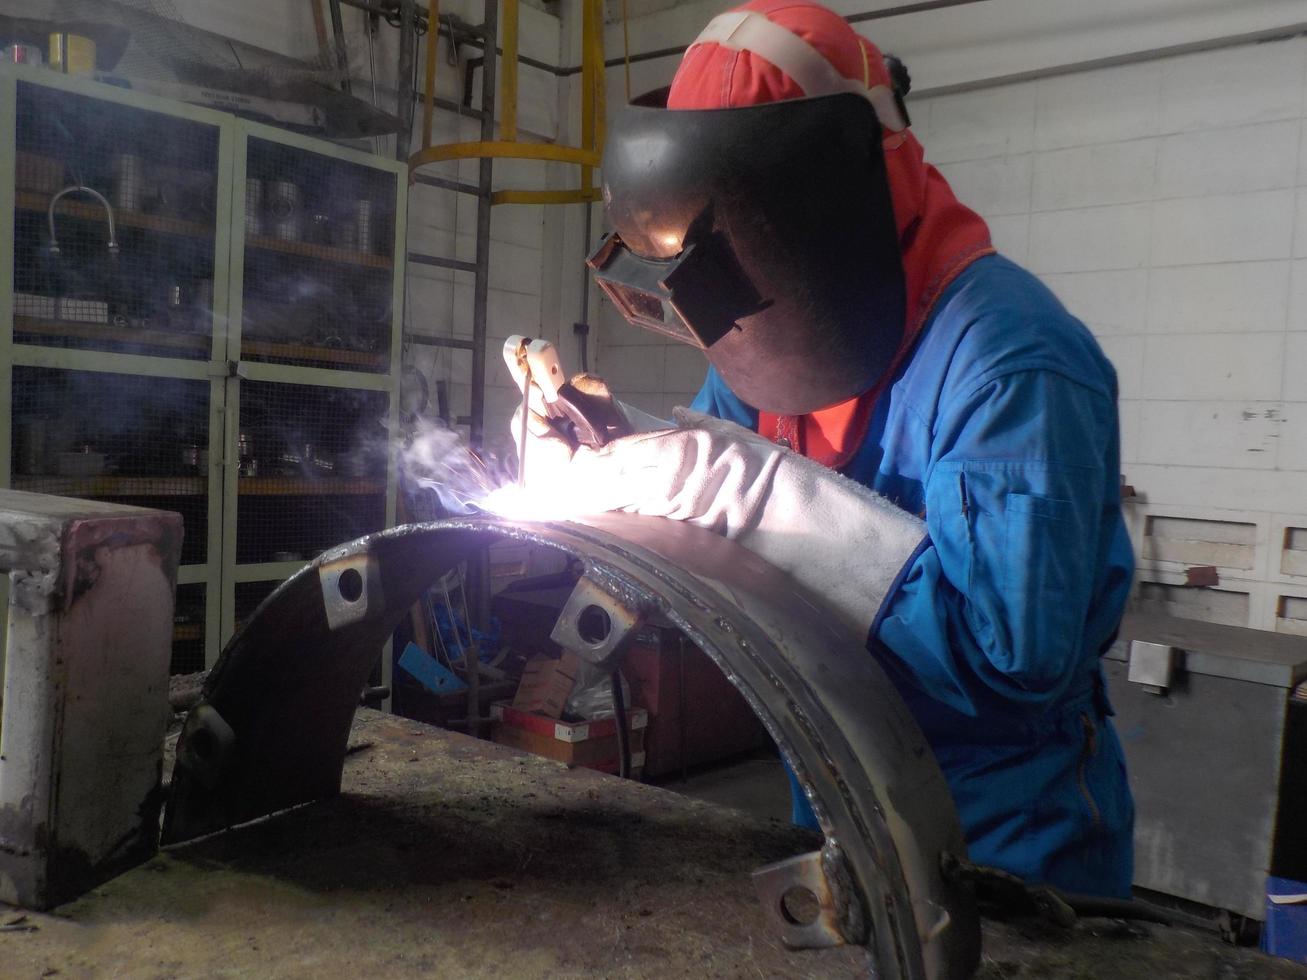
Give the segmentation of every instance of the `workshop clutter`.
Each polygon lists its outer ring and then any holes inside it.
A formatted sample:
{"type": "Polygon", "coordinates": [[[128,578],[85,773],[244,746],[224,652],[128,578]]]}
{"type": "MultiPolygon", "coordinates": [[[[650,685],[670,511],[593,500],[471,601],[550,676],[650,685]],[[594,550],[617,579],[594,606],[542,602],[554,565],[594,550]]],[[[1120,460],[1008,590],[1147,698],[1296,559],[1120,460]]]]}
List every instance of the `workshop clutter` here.
{"type": "MultiPolygon", "coordinates": [[[[616,719],[612,717],[591,721],[565,721],[518,709],[511,704],[500,702],[491,706],[494,742],[520,749],[576,767],[589,768],[612,774],[619,773],[619,748],[616,719]]],[[[626,712],[631,756],[631,778],[642,777],[645,758],[643,737],[648,723],[648,711],[634,707],[626,712]]]]}

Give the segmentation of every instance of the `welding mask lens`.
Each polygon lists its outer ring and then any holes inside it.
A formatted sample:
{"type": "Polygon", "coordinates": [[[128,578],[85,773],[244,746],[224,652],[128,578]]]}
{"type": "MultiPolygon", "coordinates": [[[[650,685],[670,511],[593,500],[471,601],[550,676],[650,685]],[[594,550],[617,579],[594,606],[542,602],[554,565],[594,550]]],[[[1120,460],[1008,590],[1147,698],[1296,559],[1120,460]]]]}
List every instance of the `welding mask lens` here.
{"type": "Polygon", "coordinates": [[[667,260],[648,259],[631,251],[615,232],[605,236],[587,261],[598,283],[631,324],[669,336],[677,340],[706,350],[738,325],[739,320],[765,307],[730,252],[724,238],[710,233],[667,260]]]}

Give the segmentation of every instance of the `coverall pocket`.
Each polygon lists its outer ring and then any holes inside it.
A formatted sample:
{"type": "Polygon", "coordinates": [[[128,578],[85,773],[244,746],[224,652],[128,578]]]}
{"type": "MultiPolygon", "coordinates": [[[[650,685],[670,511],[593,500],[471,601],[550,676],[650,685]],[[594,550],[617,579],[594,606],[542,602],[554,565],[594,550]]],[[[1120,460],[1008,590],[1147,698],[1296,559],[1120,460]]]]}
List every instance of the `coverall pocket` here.
{"type": "Polygon", "coordinates": [[[1067,565],[1084,557],[1074,551],[1073,505],[1067,500],[1012,492],[1005,496],[1005,532],[1004,583],[1010,595],[1022,597],[1026,604],[1037,597],[1052,599],[1064,598],[1069,588],[1067,565]]]}

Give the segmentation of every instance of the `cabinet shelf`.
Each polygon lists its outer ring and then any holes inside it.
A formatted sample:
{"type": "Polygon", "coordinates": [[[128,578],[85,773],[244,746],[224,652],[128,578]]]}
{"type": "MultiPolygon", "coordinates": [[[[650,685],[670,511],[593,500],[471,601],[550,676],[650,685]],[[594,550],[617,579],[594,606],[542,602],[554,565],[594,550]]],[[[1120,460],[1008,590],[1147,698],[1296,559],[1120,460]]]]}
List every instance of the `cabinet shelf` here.
{"type": "Polygon", "coordinates": [[[115,326],[111,324],[14,316],[14,333],[44,337],[102,341],[130,345],[198,352],[208,352],[212,343],[209,335],[115,326]]]}
{"type": "Polygon", "coordinates": [[[384,372],[388,366],[389,358],[387,354],[382,353],[284,343],[242,338],[242,356],[315,362],[326,366],[345,367],[360,367],[384,372]]]}
{"type": "Polygon", "coordinates": [[[241,477],[238,482],[238,491],[240,495],[261,496],[357,496],[380,495],[385,493],[386,485],[385,480],[360,478],[337,478],[315,479],[288,477],[241,477]]]}
{"type": "Polygon", "coordinates": [[[207,478],[198,476],[133,476],[105,475],[89,477],[71,477],[36,475],[15,475],[12,480],[13,489],[63,496],[103,498],[108,497],[146,497],[199,496],[206,493],[207,478]]]}
{"type": "Polygon", "coordinates": [[[381,255],[294,240],[282,239],[266,236],[247,236],[246,241],[246,248],[320,259],[340,263],[381,270],[390,270],[393,265],[391,258],[381,255]]]}
{"type": "MultiPolygon", "coordinates": [[[[215,230],[211,223],[202,223],[169,216],[150,214],[144,212],[114,208],[115,224],[122,227],[130,227],[163,233],[200,238],[212,238],[215,230]]],[[[99,203],[91,203],[84,200],[64,197],[56,207],[56,214],[105,223],[107,219],[105,211],[99,203]]],[[[17,190],[15,196],[15,208],[25,211],[47,212],[53,195],[42,192],[17,190]]]]}

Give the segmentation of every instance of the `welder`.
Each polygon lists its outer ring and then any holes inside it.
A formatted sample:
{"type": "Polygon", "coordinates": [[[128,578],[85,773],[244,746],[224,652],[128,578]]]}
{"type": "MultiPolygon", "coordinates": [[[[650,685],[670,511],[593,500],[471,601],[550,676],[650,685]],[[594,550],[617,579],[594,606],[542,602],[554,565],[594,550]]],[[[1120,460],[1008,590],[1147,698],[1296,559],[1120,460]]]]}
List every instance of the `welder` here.
{"type": "MultiPolygon", "coordinates": [[[[985,221],[958,201],[909,128],[906,72],[827,8],[793,0],[756,0],[714,19],[684,55],[663,108],[627,107],[612,128],[603,163],[604,197],[612,230],[589,260],[598,281],[629,321],[701,348],[711,366],[690,410],[598,449],[572,447],[537,414],[527,411],[526,488],[568,510],[622,510],[696,522],[736,539],[824,598],[893,679],[931,744],[954,795],[974,861],[1073,892],[1125,897],[1131,885],[1133,806],[1098,662],[1115,635],[1131,581],[1133,558],[1120,508],[1115,372],[1090,334],[1036,278],[994,250],[985,221]]],[[[813,821],[802,795],[795,794],[796,820],[813,821]]]]}

